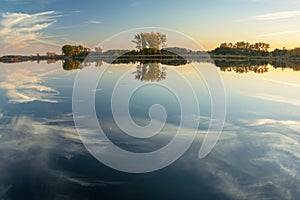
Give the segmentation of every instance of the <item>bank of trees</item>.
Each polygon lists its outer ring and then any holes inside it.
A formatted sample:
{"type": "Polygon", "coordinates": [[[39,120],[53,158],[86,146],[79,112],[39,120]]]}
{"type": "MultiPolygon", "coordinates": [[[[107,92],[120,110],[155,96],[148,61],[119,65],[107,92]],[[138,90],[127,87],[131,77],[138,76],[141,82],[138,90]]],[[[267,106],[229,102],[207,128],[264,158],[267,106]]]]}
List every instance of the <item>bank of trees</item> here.
{"type": "MultiPolygon", "coordinates": [[[[136,50],[111,49],[103,52],[102,48],[97,47],[91,52],[91,50],[81,45],[64,45],[62,48],[62,55],[72,59],[85,58],[90,52],[92,57],[103,56],[114,56],[133,57],[137,57],[141,55],[150,56],[165,56],[176,57],[176,55],[202,56],[206,56],[207,52],[203,51],[193,51],[185,48],[175,47],[170,47],[166,48],[167,38],[165,34],[158,32],[140,32],[142,33],[135,34],[132,41],[136,46],[136,50]]],[[[230,56],[257,57],[267,57],[293,59],[299,59],[300,55],[300,48],[296,48],[289,50],[285,48],[279,49],[277,47],[274,51],[269,51],[270,47],[270,44],[263,42],[250,43],[244,41],[240,41],[235,43],[227,42],[222,43],[219,47],[209,52],[208,53],[213,56],[230,56]]]]}
{"type": "Polygon", "coordinates": [[[248,42],[240,41],[239,42],[233,43],[229,42],[229,43],[226,42],[221,44],[221,45],[209,53],[213,55],[233,55],[244,56],[253,57],[257,56],[268,57],[278,57],[287,58],[300,57],[300,48],[295,48],[291,50],[289,50],[284,47],[281,49],[276,48],[275,50],[271,51],[269,51],[270,47],[269,43],[259,42],[252,44],[248,42]]]}
{"type": "Polygon", "coordinates": [[[289,50],[285,48],[281,49],[276,48],[276,49],[269,53],[273,57],[278,57],[293,58],[299,58],[300,56],[300,48],[296,48],[289,50]]]}
{"type": "Polygon", "coordinates": [[[268,43],[260,42],[259,42],[252,44],[248,42],[240,41],[241,42],[231,43],[232,42],[226,43],[226,42],[221,44],[221,45],[211,52],[212,54],[219,55],[234,55],[253,56],[268,56],[269,54],[268,49],[269,51],[270,46],[268,43]]]}

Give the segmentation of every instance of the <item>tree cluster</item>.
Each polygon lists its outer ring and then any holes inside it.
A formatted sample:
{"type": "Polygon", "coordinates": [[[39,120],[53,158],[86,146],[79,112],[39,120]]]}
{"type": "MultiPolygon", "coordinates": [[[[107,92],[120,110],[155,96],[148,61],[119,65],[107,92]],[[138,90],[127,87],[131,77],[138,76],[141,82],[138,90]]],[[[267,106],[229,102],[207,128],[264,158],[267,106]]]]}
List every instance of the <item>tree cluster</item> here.
{"type": "Polygon", "coordinates": [[[296,57],[300,57],[300,48],[295,48],[291,50],[287,50],[284,46],[282,50],[277,48],[271,52],[267,51],[270,49],[270,45],[268,43],[260,42],[259,42],[252,44],[248,42],[240,41],[241,42],[231,43],[232,42],[227,43],[227,42],[223,43],[218,47],[212,51],[210,53],[214,55],[233,55],[250,56],[248,57],[255,56],[261,56],[265,57],[267,56],[272,57],[291,58],[296,57]]]}
{"type": "Polygon", "coordinates": [[[271,52],[270,53],[271,56],[273,57],[277,57],[292,58],[300,57],[300,48],[295,48],[291,50],[287,50],[286,48],[280,49],[277,48],[271,52]]]}
{"type": "Polygon", "coordinates": [[[222,54],[223,55],[229,54],[230,55],[235,55],[254,56],[268,56],[269,54],[268,50],[270,47],[269,43],[259,42],[252,44],[248,42],[240,41],[238,42],[234,43],[228,42],[230,43],[222,43],[221,45],[211,52],[212,53],[218,55],[222,54]]]}
{"type": "Polygon", "coordinates": [[[270,47],[271,46],[267,43],[262,42],[258,42],[254,44],[248,43],[250,42],[239,41],[234,44],[232,43],[226,43],[226,42],[221,44],[220,47],[223,48],[227,48],[242,49],[246,49],[256,51],[268,51],[268,50],[270,47]]]}
{"type": "Polygon", "coordinates": [[[62,54],[68,57],[85,57],[89,54],[90,50],[89,48],[84,47],[81,45],[75,46],[77,45],[64,45],[62,48],[62,54]]]}
{"type": "Polygon", "coordinates": [[[151,49],[151,51],[158,50],[166,46],[167,39],[166,35],[159,32],[141,32],[141,33],[134,35],[134,39],[131,41],[136,44],[136,48],[141,51],[146,51],[146,49],[151,49]]]}

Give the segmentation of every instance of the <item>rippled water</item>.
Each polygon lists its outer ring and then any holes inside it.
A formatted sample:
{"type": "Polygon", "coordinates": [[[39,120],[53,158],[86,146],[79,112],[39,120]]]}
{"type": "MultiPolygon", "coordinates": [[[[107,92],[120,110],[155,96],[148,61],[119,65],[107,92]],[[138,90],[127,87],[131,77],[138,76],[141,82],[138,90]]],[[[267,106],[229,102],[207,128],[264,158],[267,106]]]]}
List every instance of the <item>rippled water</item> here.
{"type": "MultiPolygon", "coordinates": [[[[171,71],[175,71],[190,81],[198,99],[201,115],[197,117],[191,112],[191,119],[200,119],[196,140],[185,154],[170,166],[154,172],[142,174],[130,174],[114,170],[100,163],[84,147],[74,126],[72,110],[72,93],[74,80],[77,72],[85,70],[87,75],[97,73],[103,66],[93,64],[77,70],[65,71],[60,62],[50,64],[30,62],[26,63],[0,64],[0,85],[0,199],[68,199],[202,199],[296,199],[300,194],[300,147],[299,143],[300,125],[300,72],[289,69],[273,68],[270,64],[267,71],[251,70],[247,73],[243,70],[236,70],[235,68],[219,69],[226,92],[227,117],[222,135],[212,152],[204,159],[198,159],[198,153],[209,123],[211,112],[210,96],[203,81],[191,64],[180,66],[169,66],[154,64],[149,68],[136,64],[113,64],[107,69],[95,90],[96,113],[100,124],[107,135],[115,144],[124,149],[135,152],[149,152],[160,148],[171,141],[180,122],[179,117],[181,113],[178,100],[171,92],[159,85],[167,81],[181,82],[173,77],[171,71]],[[138,125],[147,125],[149,121],[148,109],[154,104],[162,104],[168,114],[165,125],[160,134],[149,139],[135,139],[123,134],[116,124],[112,115],[110,104],[112,91],[119,78],[129,71],[132,82],[148,82],[148,86],[138,89],[132,96],[129,105],[131,117],[138,125]]],[[[211,64],[201,63],[199,67],[208,68],[217,67],[211,64]]]]}

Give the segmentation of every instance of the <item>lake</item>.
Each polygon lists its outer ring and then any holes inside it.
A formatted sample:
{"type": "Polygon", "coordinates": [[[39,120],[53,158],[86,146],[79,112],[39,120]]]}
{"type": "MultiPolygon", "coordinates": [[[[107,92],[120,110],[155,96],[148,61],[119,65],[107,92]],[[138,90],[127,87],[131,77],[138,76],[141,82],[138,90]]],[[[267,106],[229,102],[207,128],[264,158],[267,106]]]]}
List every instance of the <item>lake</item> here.
{"type": "MultiPolygon", "coordinates": [[[[77,69],[63,65],[61,61],[50,63],[41,60],[39,64],[32,62],[0,64],[0,173],[0,199],[297,199],[300,194],[300,78],[300,71],[292,67],[277,67],[270,65],[241,67],[236,64],[232,66],[218,67],[210,63],[191,63],[177,66],[165,65],[156,62],[119,64],[91,63],[77,69]],[[73,86],[79,72],[87,82],[83,83],[81,96],[76,101],[81,102],[82,110],[90,109],[85,96],[94,93],[95,111],[98,122],[106,136],[116,145],[124,150],[139,153],[152,152],[170,143],[180,125],[180,117],[184,114],[192,121],[199,120],[195,140],[179,159],[164,168],[145,173],[127,173],[113,169],[97,160],[91,152],[85,147],[91,138],[85,138],[85,133],[77,132],[73,118],[72,105],[73,86]],[[209,126],[211,114],[211,97],[204,80],[195,70],[195,66],[207,70],[213,69],[218,71],[222,79],[226,95],[226,117],[222,133],[216,145],[205,158],[199,160],[198,153],[209,126]],[[150,122],[149,109],[158,104],[162,105],[166,114],[165,119],[158,114],[153,117],[157,122],[164,119],[165,123],[157,135],[147,138],[131,137],[120,128],[114,119],[119,116],[119,122],[126,126],[129,117],[120,111],[113,112],[116,107],[128,107],[132,121],[140,126],[147,126],[150,122]],[[200,114],[193,110],[190,105],[184,105],[190,111],[185,113],[180,109],[180,103],[176,91],[185,91],[183,80],[187,80],[197,99],[200,114]],[[88,87],[90,79],[101,72],[103,76],[98,80],[96,88],[88,87]],[[116,99],[115,106],[111,107],[111,100],[116,85],[120,86],[116,99]],[[122,99],[132,85],[137,87],[128,100],[122,99]],[[162,85],[167,84],[177,85],[173,92],[162,85]]],[[[86,120],[83,129],[88,130],[89,116],[81,116],[86,120]]],[[[129,127],[127,131],[137,134],[145,134],[129,127]]],[[[98,146],[106,147],[107,143],[99,141],[98,146]]],[[[182,129],[188,131],[188,125],[182,129]]],[[[137,166],[142,163],[130,163],[137,166]]]]}

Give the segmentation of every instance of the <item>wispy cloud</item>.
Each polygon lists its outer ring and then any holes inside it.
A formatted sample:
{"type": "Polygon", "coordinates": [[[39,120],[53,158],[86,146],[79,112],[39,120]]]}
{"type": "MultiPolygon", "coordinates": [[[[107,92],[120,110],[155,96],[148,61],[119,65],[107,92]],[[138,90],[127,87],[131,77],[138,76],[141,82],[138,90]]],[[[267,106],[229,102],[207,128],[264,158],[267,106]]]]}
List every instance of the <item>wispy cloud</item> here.
{"type": "Polygon", "coordinates": [[[2,14],[2,17],[0,23],[0,38],[4,47],[8,47],[12,48],[19,49],[26,47],[35,43],[39,43],[44,44],[55,46],[60,46],[60,44],[50,40],[43,33],[43,31],[51,26],[56,22],[56,18],[64,16],[60,12],[52,11],[42,12],[33,14],[19,13],[6,13],[2,14]]]}
{"type": "Polygon", "coordinates": [[[76,10],[72,11],[69,12],[71,13],[80,13],[82,11],[76,10]]]}
{"type": "Polygon", "coordinates": [[[87,21],[86,22],[86,23],[93,24],[98,24],[103,23],[101,21],[91,20],[87,21]]]}
{"type": "Polygon", "coordinates": [[[79,187],[98,187],[112,185],[128,184],[127,182],[116,179],[101,179],[88,173],[82,172],[78,173],[73,170],[69,170],[64,168],[58,167],[60,164],[53,167],[52,156],[65,160],[70,160],[79,156],[87,158],[91,157],[82,144],[73,124],[73,117],[72,113],[61,113],[51,117],[38,117],[20,115],[10,116],[0,121],[0,152],[0,172],[3,176],[0,176],[0,199],[10,199],[11,195],[11,191],[15,191],[17,186],[13,184],[19,177],[15,175],[17,170],[11,170],[13,166],[22,166],[22,163],[30,163],[30,169],[20,170],[21,174],[34,172],[33,175],[29,175],[28,179],[41,173],[45,176],[44,182],[49,184],[54,180],[60,180],[60,188],[70,188],[70,186],[75,189],[79,187]],[[10,181],[6,181],[8,176],[10,181]]]}
{"type": "Polygon", "coordinates": [[[198,162],[191,159],[186,160],[185,170],[189,172],[198,172],[201,177],[212,177],[218,182],[208,183],[208,185],[217,190],[223,192],[229,199],[266,199],[279,198],[294,199],[297,195],[295,189],[287,186],[292,179],[297,185],[300,181],[299,176],[299,129],[300,125],[299,121],[287,120],[266,119],[250,119],[236,120],[232,121],[228,120],[221,138],[218,144],[208,158],[198,162]],[[271,190],[264,188],[272,188],[271,190]],[[237,160],[237,155],[240,155],[237,160]]]}
{"type": "Polygon", "coordinates": [[[279,124],[284,125],[293,130],[298,131],[300,130],[300,125],[299,121],[287,120],[278,120],[270,119],[266,118],[268,119],[259,119],[253,123],[249,125],[252,126],[264,125],[271,124],[279,124]]]}
{"type": "Polygon", "coordinates": [[[248,96],[259,99],[273,102],[282,103],[298,106],[300,106],[300,100],[298,99],[294,99],[288,98],[281,96],[274,95],[268,94],[249,94],[248,96]]]}
{"type": "Polygon", "coordinates": [[[259,35],[256,36],[258,37],[267,37],[271,36],[284,35],[289,34],[296,33],[300,32],[300,30],[292,30],[288,31],[283,31],[279,32],[267,33],[259,35]]]}
{"type": "Polygon", "coordinates": [[[286,85],[298,87],[300,87],[300,85],[298,84],[293,83],[289,82],[275,80],[273,79],[263,78],[259,78],[257,79],[262,80],[276,83],[286,85]]]}
{"type": "Polygon", "coordinates": [[[289,31],[284,31],[272,33],[267,33],[259,35],[256,36],[258,37],[268,37],[272,36],[283,35],[295,33],[299,33],[300,31],[300,30],[293,30],[289,31]]]}
{"type": "Polygon", "coordinates": [[[297,11],[289,11],[277,12],[264,14],[260,15],[252,16],[251,19],[258,20],[271,20],[284,19],[293,17],[300,16],[300,10],[295,10],[297,11]]]}

